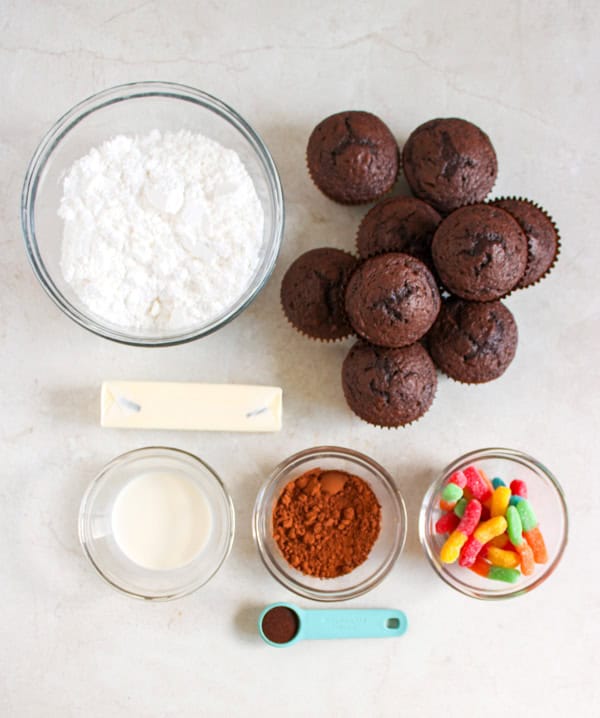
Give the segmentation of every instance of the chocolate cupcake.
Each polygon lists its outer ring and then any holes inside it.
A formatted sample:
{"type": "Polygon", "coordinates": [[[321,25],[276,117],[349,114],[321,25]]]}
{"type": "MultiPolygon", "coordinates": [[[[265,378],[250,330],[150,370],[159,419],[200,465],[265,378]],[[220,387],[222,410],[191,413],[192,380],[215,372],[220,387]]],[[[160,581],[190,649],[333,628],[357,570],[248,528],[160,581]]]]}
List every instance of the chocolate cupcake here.
{"type": "Polygon", "coordinates": [[[437,320],[428,336],[430,353],[434,361],[441,370],[450,377],[460,382],[473,384],[491,381],[502,375],[514,358],[518,339],[517,325],[511,312],[499,301],[483,303],[475,303],[453,298],[444,303],[437,320]]]}
{"type": "Polygon", "coordinates": [[[356,258],[347,252],[332,248],[318,248],[307,252],[296,259],[288,269],[282,281],[281,290],[281,302],[285,315],[294,327],[309,337],[324,340],[337,340],[349,335],[352,331],[343,308],[343,290],[350,275],[357,263],[356,258]]]}
{"type": "Polygon", "coordinates": [[[403,172],[413,193],[433,206],[443,214],[465,205],[483,201],[492,189],[497,175],[497,158],[489,137],[477,126],[465,120],[457,118],[444,118],[429,121],[421,125],[412,132],[403,148],[402,159],[403,172]]]}
{"type": "Polygon", "coordinates": [[[434,236],[432,244],[433,261],[441,281],[450,292],[464,299],[475,301],[491,301],[503,297],[516,287],[524,274],[528,257],[527,239],[518,222],[505,210],[489,205],[478,204],[457,209],[441,223],[434,236]]]}
{"type": "Polygon", "coordinates": [[[378,199],[391,189],[397,178],[399,163],[399,153],[397,143],[387,126],[377,117],[371,113],[359,111],[347,111],[329,116],[317,125],[310,136],[307,149],[307,163],[309,172],[316,186],[332,200],[345,204],[360,204],[378,199]]]}
{"type": "Polygon", "coordinates": [[[517,221],[526,235],[528,243],[528,260],[525,272],[516,287],[523,288],[533,285],[549,273],[555,262],[559,253],[560,241],[558,230],[550,216],[539,206],[529,200],[521,198],[500,198],[490,203],[509,212],[517,221]]]}
{"type": "Polygon", "coordinates": [[[424,264],[410,255],[399,253],[388,253],[365,260],[350,277],[345,293],[345,307],[350,324],[359,335],[373,344],[389,347],[403,347],[417,341],[430,329],[440,309],[440,296],[434,277],[424,264]]]}
{"type": "Polygon", "coordinates": [[[387,252],[402,252],[416,257],[432,270],[431,245],[433,235],[442,218],[435,209],[421,200],[412,197],[398,196],[381,201],[366,214],[359,227],[357,237],[357,246],[360,257],[365,258],[387,252]]]}
{"type": "Polygon", "coordinates": [[[359,341],[350,350],[344,361],[342,369],[342,386],[347,403],[353,412],[366,422],[383,427],[399,427],[411,423],[425,414],[432,404],[436,392],[437,380],[435,367],[426,350],[419,343],[401,348],[381,348],[359,341]]]}

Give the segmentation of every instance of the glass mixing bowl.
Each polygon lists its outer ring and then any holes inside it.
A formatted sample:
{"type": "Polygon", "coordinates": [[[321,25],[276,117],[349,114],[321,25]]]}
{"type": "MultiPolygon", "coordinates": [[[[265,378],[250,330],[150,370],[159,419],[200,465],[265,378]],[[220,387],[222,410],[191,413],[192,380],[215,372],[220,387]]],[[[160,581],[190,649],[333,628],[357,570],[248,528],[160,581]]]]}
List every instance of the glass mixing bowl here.
{"type": "Polygon", "coordinates": [[[85,554],[100,576],[114,588],[130,596],[150,600],[169,600],[182,597],[195,591],[210,580],[224,563],[232,547],[235,525],[233,503],[224,485],[216,473],[199,458],[187,452],[167,447],[145,447],[120,455],[107,464],[92,482],[82,498],[79,515],[79,538],[85,554]],[[112,519],[113,508],[120,493],[129,483],[145,473],[164,473],[183,477],[192,482],[205,499],[212,518],[211,530],[201,551],[188,563],[177,568],[156,570],[146,568],[131,560],[121,549],[115,538],[112,519]]]}
{"type": "Polygon", "coordinates": [[[290,457],[277,466],[260,490],[255,503],[253,518],[253,535],[263,562],[273,577],[289,590],[303,597],[320,601],[339,601],[354,598],[367,592],[380,583],[393,567],[403,548],[406,535],[406,511],[403,499],[389,473],[369,457],[349,449],[325,446],[307,449],[290,457]],[[343,471],[357,476],[367,482],[375,494],[381,507],[381,531],[366,561],[349,573],[336,578],[320,578],[304,574],[292,567],[282,555],[272,535],[272,515],[275,504],[286,485],[310,469],[316,468],[343,471]]]}
{"type": "Polygon", "coordinates": [[[191,87],[166,82],[139,82],[111,88],[90,97],[69,110],[45,135],[31,159],[22,190],[21,219],[28,258],[36,276],[49,296],[64,313],[83,327],[105,338],[132,345],[155,346],[179,344],[207,335],[229,322],[251,303],[266,283],[272,271],[280,248],[284,224],[284,206],[281,182],[271,155],[260,137],[242,117],[218,99],[191,87]],[[154,129],[175,131],[185,129],[204,134],[238,153],[253,181],[264,212],[264,235],[259,265],[249,285],[237,301],[220,315],[201,325],[169,332],[120,328],[95,315],[84,305],[64,279],[59,265],[62,239],[62,222],[57,213],[62,193],[62,180],[69,167],[92,148],[119,134],[145,134],[154,129]]]}
{"type": "Polygon", "coordinates": [[[499,599],[515,597],[532,590],[541,584],[553,573],[563,554],[568,538],[568,513],[562,488],[551,472],[537,460],[519,451],[509,449],[491,448],[474,451],[460,457],[443,470],[439,477],[430,486],[423,500],[419,518],[419,531],[420,539],[430,563],[440,577],[450,586],[468,596],[480,599],[499,599]],[[439,507],[441,492],[448,478],[456,471],[465,469],[471,464],[483,470],[489,478],[498,477],[504,480],[507,485],[514,479],[524,479],[528,488],[528,496],[535,513],[548,550],[548,563],[536,565],[533,574],[529,576],[521,575],[517,583],[512,584],[484,578],[457,563],[447,564],[440,562],[439,554],[447,536],[435,533],[435,524],[442,513],[439,507]]]}

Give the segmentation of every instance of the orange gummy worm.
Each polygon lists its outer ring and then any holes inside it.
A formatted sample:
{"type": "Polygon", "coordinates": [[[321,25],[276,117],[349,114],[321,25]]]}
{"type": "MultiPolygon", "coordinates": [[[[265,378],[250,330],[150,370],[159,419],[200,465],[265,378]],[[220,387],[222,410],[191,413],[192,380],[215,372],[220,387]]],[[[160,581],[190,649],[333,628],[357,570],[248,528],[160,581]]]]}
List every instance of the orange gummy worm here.
{"type": "Polygon", "coordinates": [[[521,544],[515,546],[515,548],[520,557],[521,569],[523,575],[528,576],[532,574],[534,570],[535,564],[533,552],[528,542],[524,539],[521,544]]]}
{"type": "Polygon", "coordinates": [[[540,531],[538,526],[528,531],[523,532],[523,535],[527,543],[528,543],[532,550],[535,563],[542,564],[548,562],[548,555],[547,550],[543,536],[540,531]]]}

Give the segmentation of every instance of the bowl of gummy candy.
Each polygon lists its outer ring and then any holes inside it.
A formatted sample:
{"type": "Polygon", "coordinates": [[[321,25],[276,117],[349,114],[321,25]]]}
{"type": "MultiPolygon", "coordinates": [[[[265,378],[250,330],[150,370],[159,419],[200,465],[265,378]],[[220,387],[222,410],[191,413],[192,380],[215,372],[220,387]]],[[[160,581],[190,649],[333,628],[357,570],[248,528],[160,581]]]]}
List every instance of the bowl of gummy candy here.
{"type": "Polygon", "coordinates": [[[425,495],[419,517],[419,531],[420,539],[431,565],[446,583],[467,596],[482,599],[500,599],[522,595],[544,582],[553,572],[562,557],[568,538],[568,512],[562,488],[552,473],[536,459],[517,450],[492,448],[474,451],[460,457],[450,464],[432,484],[425,495]]]}

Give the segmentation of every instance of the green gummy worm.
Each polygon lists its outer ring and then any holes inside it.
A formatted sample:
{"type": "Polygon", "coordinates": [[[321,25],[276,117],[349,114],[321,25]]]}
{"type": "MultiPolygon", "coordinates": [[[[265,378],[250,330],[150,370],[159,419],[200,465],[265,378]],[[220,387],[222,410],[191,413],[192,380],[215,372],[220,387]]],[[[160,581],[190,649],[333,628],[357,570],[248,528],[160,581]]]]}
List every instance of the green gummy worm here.
{"type": "Polygon", "coordinates": [[[442,494],[442,500],[449,502],[455,502],[462,498],[463,494],[463,491],[460,487],[453,483],[448,483],[444,488],[442,494]]]}
{"type": "Polygon", "coordinates": [[[461,498],[456,504],[454,508],[454,513],[460,518],[462,518],[464,514],[467,503],[467,501],[465,498],[461,498]]]}
{"type": "Polygon", "coordinates": [[[523,538],[522,534],[523,528],[521,517],[516,506],[509,506],[506,513],[507,527],[507,531],[510,541],[514,546],[518,546],[523,542],[523,538]]]}
{"type": "Polygon", "coordinates": [[[527,532],[535,528],[539,524],[529,501],[524,499],[516,504],[516,508],[519,514],[521,520],[523,531],[527,532]]]}
{"type": "Polygon", "coordinates": [[[517,569],[500,567],[494,566],[490,566],[488,578],[495,580],[503,581],[509,583],[515,583],[519,579],[520,573],[517,569]]]}

